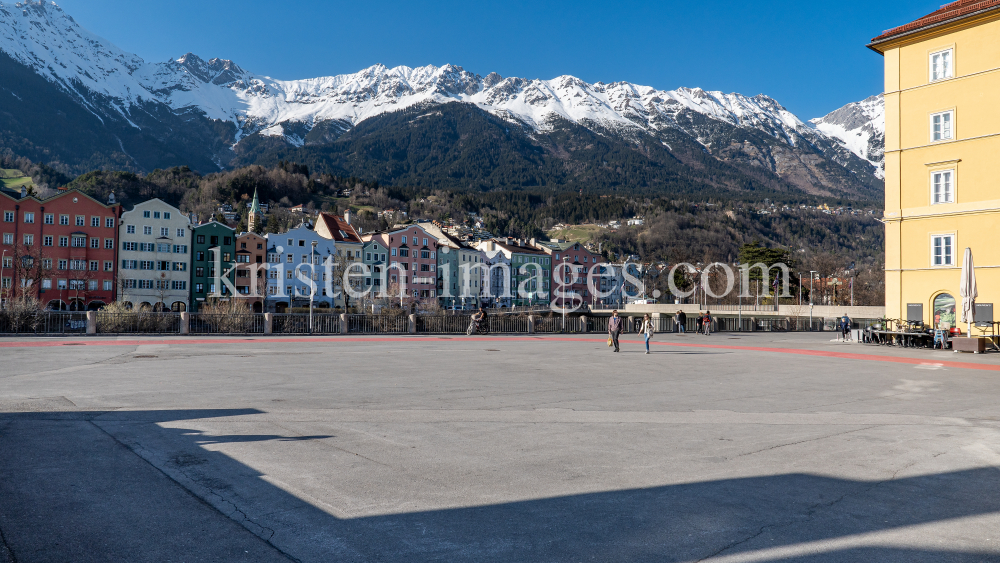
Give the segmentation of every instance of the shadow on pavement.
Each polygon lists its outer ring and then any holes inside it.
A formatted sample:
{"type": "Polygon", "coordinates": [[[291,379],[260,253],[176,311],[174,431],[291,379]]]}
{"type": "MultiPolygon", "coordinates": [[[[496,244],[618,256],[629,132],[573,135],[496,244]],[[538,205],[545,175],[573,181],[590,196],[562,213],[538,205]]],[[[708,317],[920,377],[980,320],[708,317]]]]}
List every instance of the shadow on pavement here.
{"type": "MultiPolygon", "coordinates": [[[[850,536],[1000,512],[1000,495],[995,492],[1000,470],[981,468],[877,482],[847,480],[795,473],[573,495],[515,502],[344,519],[335,517],[318,503],[269,483],[257,470],[202,445],[229,442],[337,439],[329,436],[207,436],[198,431],[158,427],[157,423],[261,413],[253,409],[216,410],[0,414],[0,531],[16,563],[43,561],[390,561],[696,561],[715,556],[728,561],[813,562],[898,561],[1000,561],[995,552],[849,546],[850,536]],[[841,539],[841,544],[821,549],[800,544],[841,539]]],[[[963,539],[978,546],[986,539],[971,529],[963,539]]]]}

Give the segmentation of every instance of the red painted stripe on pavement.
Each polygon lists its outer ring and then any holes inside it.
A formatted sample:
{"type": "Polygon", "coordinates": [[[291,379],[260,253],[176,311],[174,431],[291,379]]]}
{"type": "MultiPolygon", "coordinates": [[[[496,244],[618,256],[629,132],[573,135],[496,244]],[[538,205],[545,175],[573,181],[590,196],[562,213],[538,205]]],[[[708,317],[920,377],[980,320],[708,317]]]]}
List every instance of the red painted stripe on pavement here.
{"type": "MultiPolygon", "coordinates": [[[[65,346],[134,346],[152,344],[178,345],[268,343],[392,342],[412,342],[416,338],[441,339],[437,334],[416,336],[324,337],[264,337],[193,339],[162,339],[95,341],[91,340],[0,342],[0,348],[27,348],[65,346]]],[[[801,349],[673,342],[651,342],[652,346],[746,351],[785,354],[912,365],[937,364],[943,367],[988,371],[1000,371],[1000,366],[996,365],[939,360],[935,358],[921,359],[841,352],[801,349]]],[[[508,337],[460,337],[464,341],[522,341],[532,337],[527,335],[508,337]]],[[[545,341],[566,342],[606,342],[606,339],[570,338],[540,335],[545,341]]],[[[621,343],[643,345],[644,341],[633,341],[621,340],[621,343]]]]}

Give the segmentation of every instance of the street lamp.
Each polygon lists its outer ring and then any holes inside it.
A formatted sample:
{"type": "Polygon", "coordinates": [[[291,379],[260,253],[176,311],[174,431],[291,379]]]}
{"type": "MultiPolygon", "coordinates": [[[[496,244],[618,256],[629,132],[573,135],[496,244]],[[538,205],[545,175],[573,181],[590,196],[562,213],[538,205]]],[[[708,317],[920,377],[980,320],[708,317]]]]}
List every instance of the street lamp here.
{"type": "Polygon", "coordinates": [[[312,282],[310,290],[309,319],[309,331],[311,335],[313,332],[313,301],[316,290],[315,277],[316,279],[315,268],[317,257],[316,251],[318,242],[314,240],[311,243],[312,254],[311,258],[312,274],[312,282]]]}
{"type": "Polygon", "coordinates": [[[812,330],[813,324],[813,283],[815,276],[818,272],[814,271],[810,271],[810,300],[809,298],[810,304],[810,331],[812,330]]]}

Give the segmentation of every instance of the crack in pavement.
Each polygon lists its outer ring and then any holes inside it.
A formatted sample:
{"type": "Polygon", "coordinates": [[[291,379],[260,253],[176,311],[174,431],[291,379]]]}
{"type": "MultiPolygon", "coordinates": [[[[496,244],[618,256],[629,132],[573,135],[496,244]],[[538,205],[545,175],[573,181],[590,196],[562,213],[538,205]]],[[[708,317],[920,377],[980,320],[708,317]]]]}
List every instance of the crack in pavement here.
{"type": "Polygon", "coordinates": [[[731,458],[727,458],[727,460],[751,455],[784,447],[826,439],[864,430],[875,428],[881,425],[874,425],[864,427],[814,438],[776,445],[758,450],[737,455],[731,458]]]}

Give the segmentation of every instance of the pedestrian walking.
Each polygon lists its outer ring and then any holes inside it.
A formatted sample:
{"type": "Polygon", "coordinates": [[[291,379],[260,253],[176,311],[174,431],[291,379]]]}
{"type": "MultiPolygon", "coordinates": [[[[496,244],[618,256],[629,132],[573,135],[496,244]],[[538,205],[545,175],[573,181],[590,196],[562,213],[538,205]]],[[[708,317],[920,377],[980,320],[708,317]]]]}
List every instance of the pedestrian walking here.
{"type": "Polygon", "coordinates": [[[618,315],[618,311],[614,310],[608,324],[609,337],[614,348],[614,352],[620,352],[619,342],[619,338],[624,326],[623,319],[618,315]]]}
{"type": "Polygon", "coordinates": [[[686,334],[686,320],[687,318],[685,313],[682,310],[677,312],[677,324],[679,328],[679,332],[682,334],[686,334]]]}
{"type": "Polygon", "coordinates": [[[645,339],[646,354],[650,354],[650,339],[654,331],[653,324],[649,314],[645,314],[642,322],[641,331],[644,335],[645,339]]]}
{"type": "Polygon", "coordinates": [[[852,322],[850,318],[846,312],[840,320],[840,324],[841,334],[845,342],[851,340],[851,334],[852,322]]]}
{"type": "Polygon", "coordinates": [[[704,320],[704,315],[700,310],[696,319],[697,333],[700,334],[703,332],[704,320]]]}
{"type": "Polygon", "coordinates": [[[703,320],[703,328],[705,336],[710,336],[712,327],[712,319],[710,311],[706,311],[703,320]]]}

